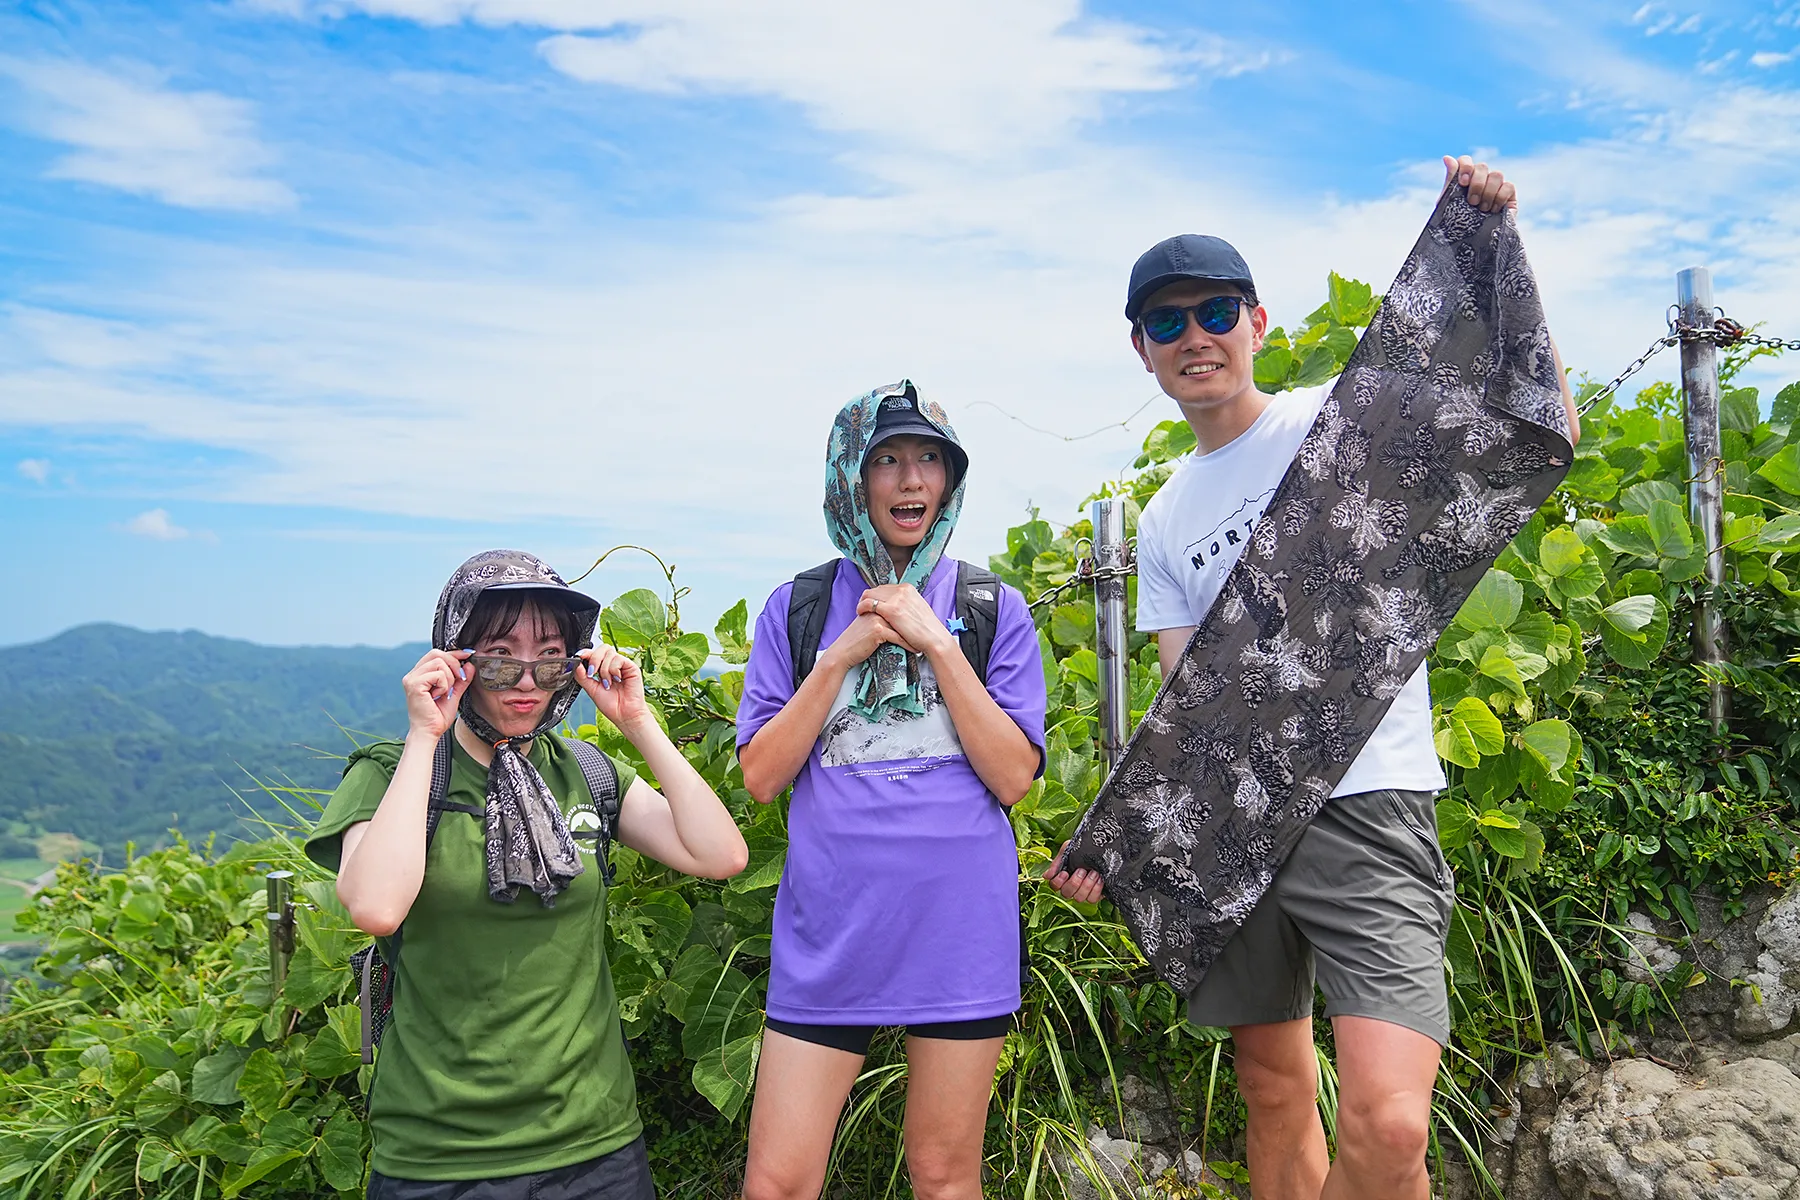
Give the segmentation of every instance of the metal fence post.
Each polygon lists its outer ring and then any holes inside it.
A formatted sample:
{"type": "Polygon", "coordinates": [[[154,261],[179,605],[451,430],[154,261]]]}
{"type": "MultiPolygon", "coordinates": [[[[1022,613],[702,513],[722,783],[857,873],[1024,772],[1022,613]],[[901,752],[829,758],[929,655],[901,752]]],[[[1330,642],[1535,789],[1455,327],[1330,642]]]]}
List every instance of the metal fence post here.
{"type": "Polygon", "coordinates": [[[267,909],[265,917],[270,937],[270,978],[272,1003],[278,1002],[294,947],[294,907],[291,897],[292,871],[279,870],[267,873],[267,909]]]}
{"type": "MultiPolygon", "coordinates": [[[[1700,663],[1723,663],[1728,655],[1727,634],[1712,591],[1723,583],[1723,466],[1720,442],[1718,351],[1713,341],[1683,338],[1680,345],[1684,404],[1684,429],[1689,471],[1689,517],[1698,531],[1706,553],[1704,578],[1709,591],[1695,604],[1693,658],[1700,663]]],[[[1679,323],[1685,327],[1710,331],[1716,322],[1709,268],[1695,267],[1677,272],[1679,323]]],[[[1710,683],[1709,714],[1716,733],[1724,734],[1729,716],[1729,693],[1723,682],[1710,683]]]]}
{"type": "Polygon", "coordinates": [[[1102,749],[1110,770],[1124,752],[1129,714],[1127,639],[1125,613],[1126,585],[1121,573],[1127,564],[1123,497],[1096,499],[1091,506],[1095,568],[1100,573],[1095,581],[1099,711],[1102,749]]]}

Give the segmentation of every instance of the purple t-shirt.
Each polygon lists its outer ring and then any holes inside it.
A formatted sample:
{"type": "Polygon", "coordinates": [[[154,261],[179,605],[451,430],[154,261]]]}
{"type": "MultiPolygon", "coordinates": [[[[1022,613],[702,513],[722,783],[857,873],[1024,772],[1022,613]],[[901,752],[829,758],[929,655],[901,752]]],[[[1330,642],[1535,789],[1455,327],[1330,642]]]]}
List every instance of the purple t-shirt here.
{"type": "MultiPolygon", "coordinates": [[[[965,757],[929,664],[921,660],[920,696],[927,712],[869,722],[848,709],[859,671],[849,672],[824,729],[795,783],[788,817],[789,851],[775,906],[767,1012],[776,1019],[809,1024],[889,1025],[973,1020],[1012,1013],[1020,1006],[1018,861],[1016,844],[1004,807],[989,793],[965,757]]],[[[1002,585],[986,689],[1041,752],[1044,744],[1046,689],[1036,633],[1023,598],[1002,585]]],[[[774,591],[758,620],[736,727],[740,749],[794,694],[786,622],[791,583],[774,591]]],[[[866,586],[854,564],[840,561],[820,645],[827,648],[851,622],[866,586]]],[[[921,594],[941,617],[954,617],[956,563],[946,557],[934,570],[921,594]]]]}

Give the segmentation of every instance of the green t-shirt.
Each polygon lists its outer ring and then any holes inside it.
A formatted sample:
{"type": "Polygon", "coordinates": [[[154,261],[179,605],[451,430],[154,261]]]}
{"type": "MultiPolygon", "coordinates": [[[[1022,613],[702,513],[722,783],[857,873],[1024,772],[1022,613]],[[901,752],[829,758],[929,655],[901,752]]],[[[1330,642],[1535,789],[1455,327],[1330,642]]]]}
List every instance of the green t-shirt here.
{"type": "MultiPolygon", "coordinates": [[[[430,847],[421,890],[404,922],[391,1021],[384,1033],[369,1101],[374,1169],[388,1177],[428,1181],[481,1179],[542,1171],[584,1161],[629,1145],[642,1131],[607,958],[605,890],[591,840],[577,839],[586,867],[548,909],[526,889],[509,905],[488,898],[482,817],[445,811],[430,847]]],[[[387,741],[357,752],[305,847],[310,858],[332,871],[340,864],[342,831],[374,815],[400,758],[402,745],[387,741]]],[[[539,736],[529,755],[576,829],[593,827],[591,795],[574,754],[555,736],[539,736]]],[[[447,801],[481,809],[485,800],[486,771],[457,745],[447,801]]],[[[615,759],[621,798],[636,777],[631,767],[615,759]]]]}

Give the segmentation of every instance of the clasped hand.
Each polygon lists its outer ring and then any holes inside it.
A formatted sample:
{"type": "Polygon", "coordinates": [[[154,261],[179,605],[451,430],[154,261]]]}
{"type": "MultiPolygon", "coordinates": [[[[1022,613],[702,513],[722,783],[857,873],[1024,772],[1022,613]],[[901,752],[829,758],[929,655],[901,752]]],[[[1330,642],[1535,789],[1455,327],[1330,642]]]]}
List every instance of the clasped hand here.
{"type": "Polygon", "coordinates": [[[858,604],[857,614],[879,617],[894,633],[896,643],[914,652],[930,655],[946,648],[953,639],[944,622],[912,584],[894,584],[875,587],[865,591],[858,604]]]}

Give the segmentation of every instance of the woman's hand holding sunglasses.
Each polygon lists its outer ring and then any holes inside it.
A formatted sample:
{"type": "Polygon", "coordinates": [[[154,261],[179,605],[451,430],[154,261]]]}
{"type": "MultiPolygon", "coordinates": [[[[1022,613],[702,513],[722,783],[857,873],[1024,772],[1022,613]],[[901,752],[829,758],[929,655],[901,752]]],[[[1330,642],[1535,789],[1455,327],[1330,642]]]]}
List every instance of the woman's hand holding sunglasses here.
{"type": "Polygon", "coordinates": [[[645,698],[642,673],[638,663],[611,646],[601,645],[576,652],[581,664],[577,669],[577,679],[602,716],[629,736],[629,727],[645,720],[655,721],[645,698]]]}
{"type": "Polygon", "coordinates": [[[469,674],[468,658],[472,652],[467,650],[447,651],[432,649],[403,678],[410,732],[437,741],[455,720],[463,694],[468,690],[469,674]]]}

